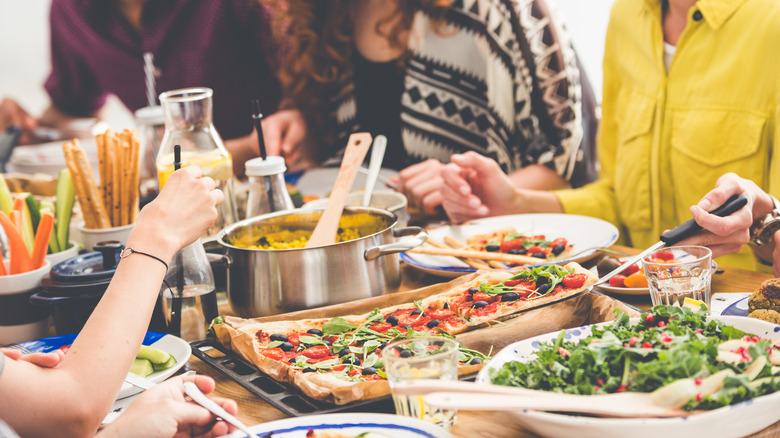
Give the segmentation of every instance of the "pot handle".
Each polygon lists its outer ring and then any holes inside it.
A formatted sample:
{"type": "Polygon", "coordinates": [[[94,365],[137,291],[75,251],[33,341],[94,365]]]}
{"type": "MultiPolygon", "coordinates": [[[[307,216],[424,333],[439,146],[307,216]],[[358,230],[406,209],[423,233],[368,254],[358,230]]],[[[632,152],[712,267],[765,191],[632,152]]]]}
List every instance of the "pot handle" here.
{"type": "Polygon", "coordinates": [[[369,261],[373,260],[381,256],[406,251],[421,245],[427,240],[428,236],[427,232],[422,227],[406,227],[404,228],[394,228],[392,230],[394,237],[402,237],[413,236],[400,240],[397,242],[377,246],[366,249],[364,253],[364,258],[369,261]]]}

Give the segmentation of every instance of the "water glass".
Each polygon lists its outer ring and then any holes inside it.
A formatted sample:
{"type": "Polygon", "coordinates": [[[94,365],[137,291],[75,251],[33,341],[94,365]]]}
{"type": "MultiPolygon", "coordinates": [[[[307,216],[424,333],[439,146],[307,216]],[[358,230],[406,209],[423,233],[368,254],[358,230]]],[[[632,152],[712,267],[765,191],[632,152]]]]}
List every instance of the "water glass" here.
{"type": "Polygon", "coordinates": [[[683,306],[685,298],[703,301],[709,309],[711,305],[711,284],[712,268],[711,251],[708,247],[696,246],[676,246],[654,252],[642,261],[653,305],[672,305],[683,306]]]}
{"type": "MultiPolygon", "coordinates": [[[[388,380],[392,391],[393,387],[401,381],[421,379],[437,379],[455,381],[458,375],[458,343],[450,338],[432,337],[420,337],[398,341],[390,344],[383,349],[383,359],[388,380]]],[[[452,409],[443,409],[426,405],[423,400],[423,395],[400,395],[392,394],[397,414],[419,419],[431,422],[442,427],[448,428],[455,424],[457,416],[457,411],[452,409]]]]}

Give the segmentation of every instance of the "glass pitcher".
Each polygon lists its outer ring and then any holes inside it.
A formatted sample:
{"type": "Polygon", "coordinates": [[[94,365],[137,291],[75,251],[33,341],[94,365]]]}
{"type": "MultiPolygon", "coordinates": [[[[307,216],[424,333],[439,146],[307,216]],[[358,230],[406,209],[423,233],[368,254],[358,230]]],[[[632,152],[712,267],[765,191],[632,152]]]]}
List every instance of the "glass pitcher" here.
{"type": "Polygon", "coordinates": [[[214,179],[217,187],[223,191],[225,200],[217,207],[219,214],[217,221],[207,232],[206,238],[213,237],[224,227],[236,221],[237,215],[234,195],[232,160],[220,136],[212,124],[212,90],[204,87],[168,91],[161,94],[160,98],[165,118],[165,132],[161,142],[156,163],[161,188],[174,170],[174,145],[179,144],[182,149],[182,166],[195,165],[200,167],[204,175],[214,179]]]}
{"type": "Polygon", "coordinates": [[[168,333],[180,337],[188,342],[205,339],[207,327],[212,320],[218,316],[218,307],[213,273],[203,246],[198,240],[177,252],[170,263],[160,293],[162,300],[162,306],[168,333]]]}

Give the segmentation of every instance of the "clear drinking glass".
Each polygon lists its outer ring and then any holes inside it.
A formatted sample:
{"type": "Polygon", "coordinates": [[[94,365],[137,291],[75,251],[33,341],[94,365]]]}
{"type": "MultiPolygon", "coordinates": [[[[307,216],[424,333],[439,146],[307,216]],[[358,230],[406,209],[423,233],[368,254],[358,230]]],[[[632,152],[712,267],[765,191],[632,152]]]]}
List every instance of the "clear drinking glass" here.
{"type": "Polygon", "coordinates": [[[710,248],[699,246],[675,246],[654,252],[642,261],[653,305],[672,305],[683,306],[685,298],[703,301],[709,309],[711,305],[711,298],[712,254],[710,248]]]}
{"type": "Polygon", "coordinates": [[[188,342],[205,339],[208,324],[218,315],[217,303],[213,273],[204,248],[200,241],[196,241],[177,252],[169,265],[161,291],[162,303],[168,333],[180,337],[188,342]]]}
{"type": "MultiPolygon", "coordinates": [[[[387,376],[391,391],[396,384],[402,381],[421,379],[437,379],[455,381],[458,376],[458,343],[450,339],[439,337],[420,337],[395,342],[386,346],[383,351],[383,359],[387,376]]],[[[443,427],[448,428],[455,424],[457,417],[457,411],[452,409],[442,409],[426,405],[423,399],[423,395],[400,395],[392,394],[397,414],[420,419],[431,422],[443,427]]]]}
{"type": "Polygon", "coordinates": [[[233,172],[231,156],[227,151],[221,138],[212,123],[212,90],[208,88],[189,88],[164,92],[160,96],[165,118],[165,133],[162,139],[156,161],[157,170],[161,188],[174,171],[174,145],[181,145],[182,166],[195,165],[199,166],[205,175],[214,179],[218,188],[222,190],[226,199],[217,207],[219,214],[217,221],[207,232],[207,236],[213,237],[224,227],[236,221],[237,217],[233,184],[233,172]]]}

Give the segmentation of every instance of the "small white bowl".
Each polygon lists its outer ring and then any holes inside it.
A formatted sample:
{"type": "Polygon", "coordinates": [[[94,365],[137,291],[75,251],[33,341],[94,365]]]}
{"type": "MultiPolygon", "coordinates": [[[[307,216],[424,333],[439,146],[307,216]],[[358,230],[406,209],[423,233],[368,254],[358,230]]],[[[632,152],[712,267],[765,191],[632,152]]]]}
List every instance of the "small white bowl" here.
{"type": "MultiPolygon", "coordinates": [[[[375,191],[372,194],[369,204],[369,206],[386,210],[396,215],[398,220],[397,225],[399,228],[407,226],[408,217],[407,206],[408,202],[406,197],[401,193],[393,191],[375,191]]],[[[360,206],[362,202],[363,191],[348,193],[345,206],[360,206]]],[[[325,209],[329,198],[323,198],[306,203],[302,208],[305,209],[325,209]]]]}
{"type": "MultiPolygon", "coordinates": [[[[51,265],[47,259],[44,266],[35,270],[19,274],[0,276],[0,295],[7,297],[11,295],[28,295],[26,299],[19,300],[17,305],[26,307],[18,309],[18,315],[30,311],[37,312],[41,310],[29,303],[29,294],[40,285],[41,279],[50,272],[51,265]]],[[[17,343],[49,336],[49,325],[48,312],[40,312],[41,319],[16,325],[0,325],[0,345],[17,343]]],[[[10,265],[7,260],[5,264],[7,270],[10,265]]],[[[17,309],[13,309],[16,314],[17,309]]]]}
{"type": "Polygon", "coordinates": [[[123,245],[125,245],[130,234],[135,224],[126,225],[124,226],[101,229],[89,229],[82,224],[78,226],[84,247],[88,251],[92,251],[95,244],[107,241],[117,241],[123,245]]]}
{"type": "Polygon", "coordinates": [[[70,246],[66,250],[60,251],[56,253],[46,255],[46,259],[50,262],[52,267],[62,262],[74,257],[78,255],[79,249],[79,245],[77,242],[71,241],[69,242],[70,246]]]}

